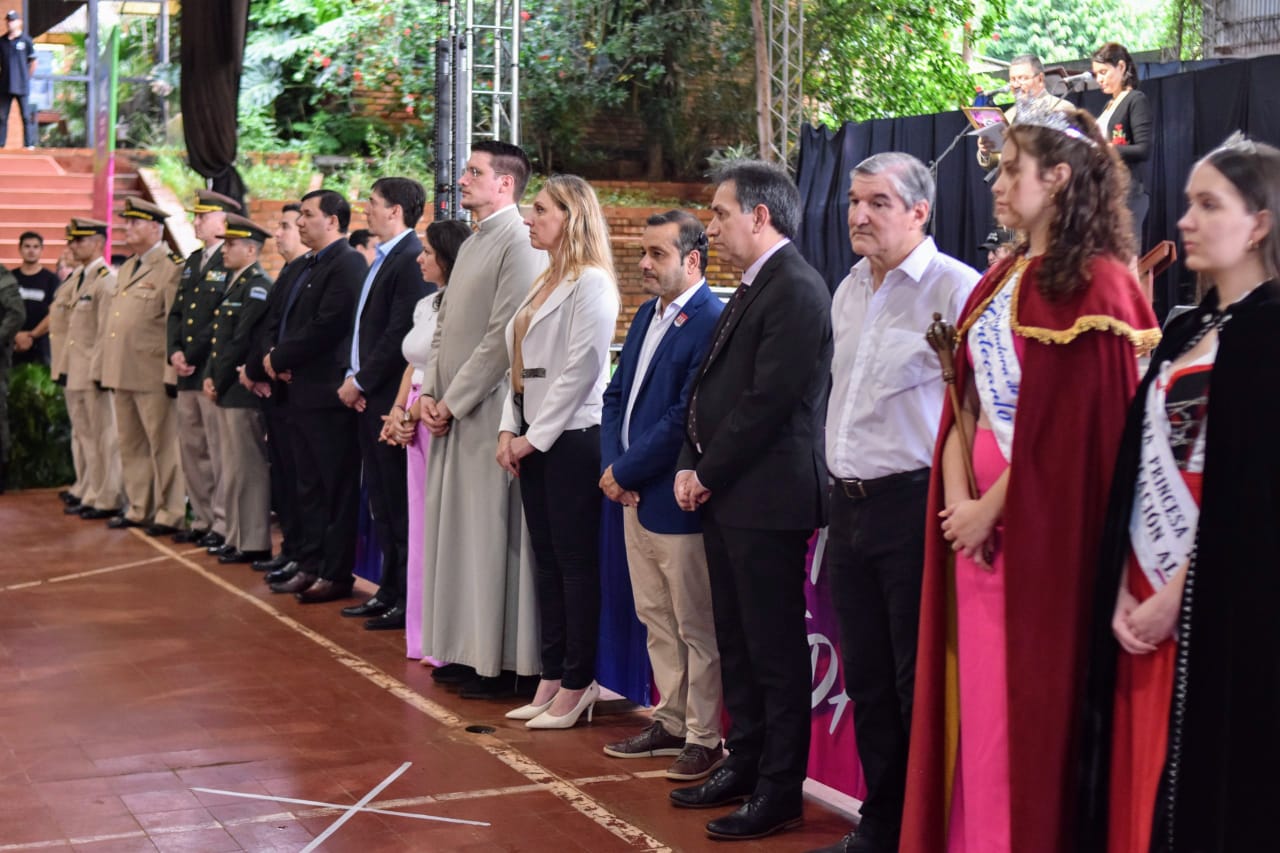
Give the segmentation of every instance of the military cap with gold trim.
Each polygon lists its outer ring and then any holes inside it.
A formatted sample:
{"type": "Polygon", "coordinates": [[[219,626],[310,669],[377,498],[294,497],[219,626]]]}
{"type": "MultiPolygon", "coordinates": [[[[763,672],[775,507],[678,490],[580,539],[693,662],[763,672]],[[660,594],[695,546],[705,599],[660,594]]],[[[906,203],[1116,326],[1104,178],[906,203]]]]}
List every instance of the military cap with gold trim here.
{"type": "Polygon", "coordinates": [[[167,218],[168,212],[156,205],[135,196],[128,196],[125,202],[125,208],[121,216],[131,218],[160,222],[167,218]]]}
{"type": "Polygon", "coordinates": [[[222,239],[235,238],[252,240],[261,245],[271,236],[267,229],[260,226],[245,217],[232,213],[227,213],[224,233],[220,235],[222,239]]]}
{"type": "Polygon", "coordinates": [[[108,229],[107,223],[92,219],[81,217],[73,217],[66,228],[66,237],[70,240],[77,238],[98,235],[106,236],[108,229]]]}
{"type": "Polygon", "coordinates": [[[196,200],[193,207],[187,211],[195,214],[221,211],[230,213],[242,211],[242,207],[240,203],[229,197],[211,190],[197,190],[196,195],[196,200]]]}

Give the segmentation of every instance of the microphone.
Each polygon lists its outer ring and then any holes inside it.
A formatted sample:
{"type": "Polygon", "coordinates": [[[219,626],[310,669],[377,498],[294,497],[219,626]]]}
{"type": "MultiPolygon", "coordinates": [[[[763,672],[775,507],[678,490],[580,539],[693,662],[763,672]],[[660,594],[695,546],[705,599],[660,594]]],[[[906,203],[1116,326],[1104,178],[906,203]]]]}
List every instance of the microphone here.
{"type": "Polygon", "coordinates": [[[1091,72],[1087,72],[1087,71],[1065,77],[1062,82],[1069,87],[1078,82],[1092,82],[1094,78],[1091,72]]]}
{"type": "Polygon", "coordinates": [[[1006,84],[991,91],[980,90],[982,94],[992,96],[1009,92],[1011,88],[1010,84],[1006,84]]]}

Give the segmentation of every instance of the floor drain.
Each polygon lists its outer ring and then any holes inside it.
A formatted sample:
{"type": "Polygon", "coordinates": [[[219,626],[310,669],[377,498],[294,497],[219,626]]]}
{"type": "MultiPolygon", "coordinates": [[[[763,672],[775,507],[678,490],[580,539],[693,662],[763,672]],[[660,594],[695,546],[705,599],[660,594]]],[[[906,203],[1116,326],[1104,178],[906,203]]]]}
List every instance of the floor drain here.
{"type": "Polygon", "coordinates": [[[494,727],[483,725],[472,725],[465,728],[466,732],[477,734],[491,734],[496,731],[494,727]]]}

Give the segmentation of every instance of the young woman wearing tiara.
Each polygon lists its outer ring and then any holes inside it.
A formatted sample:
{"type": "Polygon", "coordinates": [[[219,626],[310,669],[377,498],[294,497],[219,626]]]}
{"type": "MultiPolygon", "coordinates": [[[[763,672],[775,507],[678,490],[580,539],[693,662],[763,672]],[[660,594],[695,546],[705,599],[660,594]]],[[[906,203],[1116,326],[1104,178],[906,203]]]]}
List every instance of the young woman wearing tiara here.
{"type": "Polygon", "coordinates": [[[1187,208],[1180,222],[1186,266],[1198,273],[1206,292],[1198,308],[1171,321],[1131,407],[1117,463],[1100,566],[1083,779],[1089,785],[1081,824],[1094,832],[1085,849],[1121,853],[1228,853],[1276,849],[1274,810],[1280,791],[1280,625],[1275,612],[1280,593],[1280,455],[1275,438],[1280,408],[1273,390],[1280,385],[1280,150],[1236,136],[1195,165],[1186,186],[1187,208]]]}
{"type": "Polygon", "coordinates": [[[933,466],[911,747],[901,846],[902,853],[1056,853],[1073,849],[1077,732],[1098,546],[1123,416],[1137,384],[1137,360],[1160,339],[1155,320],[1127,266],[1133,254],[1125,170],[1088,113],[1021,109],[1007,136],[993,193],[998,222],[1027,236],[1013,256],[995,265],[978,284],[959,323],[955,373],[962,414],[944,410],[933,466]]]}

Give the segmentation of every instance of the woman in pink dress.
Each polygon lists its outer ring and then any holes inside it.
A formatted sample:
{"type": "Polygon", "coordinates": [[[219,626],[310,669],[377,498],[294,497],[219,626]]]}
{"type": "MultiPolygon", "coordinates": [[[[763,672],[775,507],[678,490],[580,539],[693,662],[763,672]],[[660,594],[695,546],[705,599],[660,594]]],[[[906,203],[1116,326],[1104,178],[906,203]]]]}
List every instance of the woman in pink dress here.
{"type": "Polygon", "coordinates": [[[402,342],[402,351],[408,363],[394,406],[384,419],[383,440],[403,446],[407,450],[408,528],[406,639],[407,656],[415,660],[421,658],[423,537],[428,450],[430,434],[420,419],[417,402],[422,374],[430,357],[438,312],[453,264],[462,243],[472,232],[464,222],[450,220],[428,224],[419,261],[424,280],[438,284],[439,291],[421,299],[414,309],[414,324],[402,342]]]}

